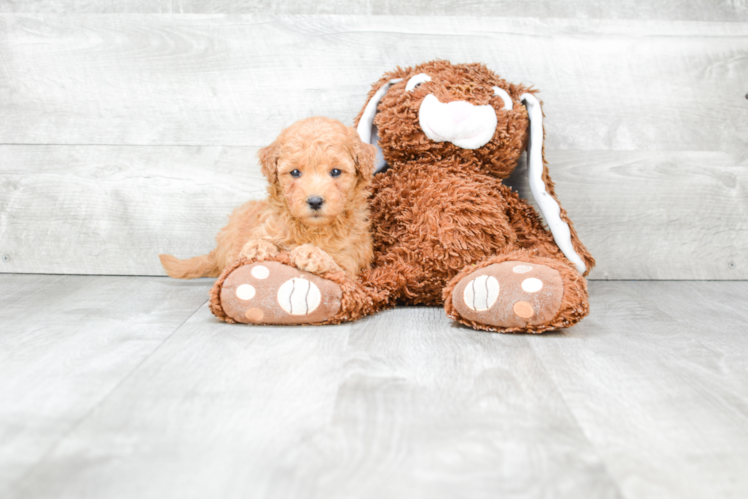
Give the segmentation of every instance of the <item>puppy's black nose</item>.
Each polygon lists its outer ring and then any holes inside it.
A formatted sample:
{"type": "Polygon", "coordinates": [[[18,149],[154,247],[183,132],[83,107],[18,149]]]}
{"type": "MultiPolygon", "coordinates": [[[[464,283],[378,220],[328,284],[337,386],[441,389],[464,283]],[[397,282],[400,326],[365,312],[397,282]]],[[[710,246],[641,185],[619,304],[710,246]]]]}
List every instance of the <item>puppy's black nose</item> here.
{"type": "Polygon", "coordinates": [[[324,200],[322,197],[318,196],[310,196],[307,200],[308,205],[309,205],[312,210],[319,210],[322,206],[324,204],[324,200]]]}

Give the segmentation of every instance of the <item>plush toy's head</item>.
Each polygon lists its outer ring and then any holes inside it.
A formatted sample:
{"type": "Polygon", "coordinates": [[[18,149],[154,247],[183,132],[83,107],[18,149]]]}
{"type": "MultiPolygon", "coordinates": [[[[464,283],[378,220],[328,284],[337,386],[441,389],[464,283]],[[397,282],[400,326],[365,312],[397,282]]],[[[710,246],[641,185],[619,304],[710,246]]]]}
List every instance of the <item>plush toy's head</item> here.
{"type": "Polygon", "coordinates": [[[375,85],[367,105],[357,119],[359,133],[366,142],[367,131],[370,137],[369,141],[381,148],[378,169],[383,169],[385,159],[389,162],[409,161],[431,161],[435,158],[449,158],[460,163],[471,163],[487,169],[500,178],[509,177],[527,143],[528,135],[528,114],[520,99],[529,91],[524,87],[508,83],[481,64],[464,64],[454,65],[446,61],[437,60],[410,68],[398,69],[383,76],[375,85]]]}

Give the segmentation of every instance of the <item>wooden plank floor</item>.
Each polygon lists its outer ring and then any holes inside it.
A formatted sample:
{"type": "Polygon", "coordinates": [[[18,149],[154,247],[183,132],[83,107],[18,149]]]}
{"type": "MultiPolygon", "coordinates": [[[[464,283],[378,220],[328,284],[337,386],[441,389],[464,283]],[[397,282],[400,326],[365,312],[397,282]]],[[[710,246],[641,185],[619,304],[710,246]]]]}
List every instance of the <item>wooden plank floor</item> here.
{"type": "Polygon", "coordinates": [[[184,282],[164,278],[24,275],[2,274],[0,284],[0,496],[45,497],[263,496],[338,497],[402,496],[431,497],[533,497],[748,496],[748,282],[590,282],[592,313],[582,324],[558,334],[539,336],[487,334],[455,325],[435,308],[400,308],[352,324],[324,327],[252,327],[221,324],[210,314],[205,301],[211,280],[184,282]]]}

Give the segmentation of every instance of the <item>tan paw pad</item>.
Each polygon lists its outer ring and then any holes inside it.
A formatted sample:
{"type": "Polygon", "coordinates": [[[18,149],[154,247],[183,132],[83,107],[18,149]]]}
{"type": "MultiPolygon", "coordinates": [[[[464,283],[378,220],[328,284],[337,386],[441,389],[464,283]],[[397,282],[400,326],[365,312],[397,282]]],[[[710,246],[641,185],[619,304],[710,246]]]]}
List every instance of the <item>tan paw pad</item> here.
{"type": "Polygon", "coordinates": [[[525,301],[519,301],[514,304],[513,309],[514,313],[518,316],[522,318],[531,318],[534,314],[534,310],[531,304],[525,301]]]}
{"type": "Polygon", "coordinates": [[[340,287],[335,283],[299,269],[272,261],[264,261],[239,267],[228,276],[222,286],[220,296],[221,306],[226,314],[236,322],[260,324],[294,324],[319,323],[332,317],[340,311],[342,294],[340,287]]]}
{"type": "Polygon", "coordinates": [[[247,320],[252,323],[258,323],[263,319],[264,315],[263,311],[258,308],[254,307],[247,310],[244,315],[247,320]]]}
{"type": "Polygon", "coordinates": [[[563,295],[563,283],[559,272],[547,266],[514,261],[509,261],[498,264],[493,264],[477,270],[460,281],[453,291],[452,302],[457,312],[465,319],[488,325],[506,328],[523,327],[529,325],[538,325],[552,320],[560,308],[563,295]]]}

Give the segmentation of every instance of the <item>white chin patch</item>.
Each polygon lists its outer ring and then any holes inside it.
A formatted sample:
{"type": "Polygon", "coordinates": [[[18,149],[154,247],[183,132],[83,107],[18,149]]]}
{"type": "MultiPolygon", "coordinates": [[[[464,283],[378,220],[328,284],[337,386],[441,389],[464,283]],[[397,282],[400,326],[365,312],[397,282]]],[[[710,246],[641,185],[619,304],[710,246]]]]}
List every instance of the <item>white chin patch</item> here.
{"type": "Polygon", "coordinates": [[[436,142],[449,142],[463,149],[477,149],[488,143],[494,135],[497,123],[497,118],[494,108],[490,105],[477,106],[465,101],[456,101],[444,104],[439,101],[434,95],[430,94],[423,100],[419,110],[419,123],[426,136],[436,142]]]}

